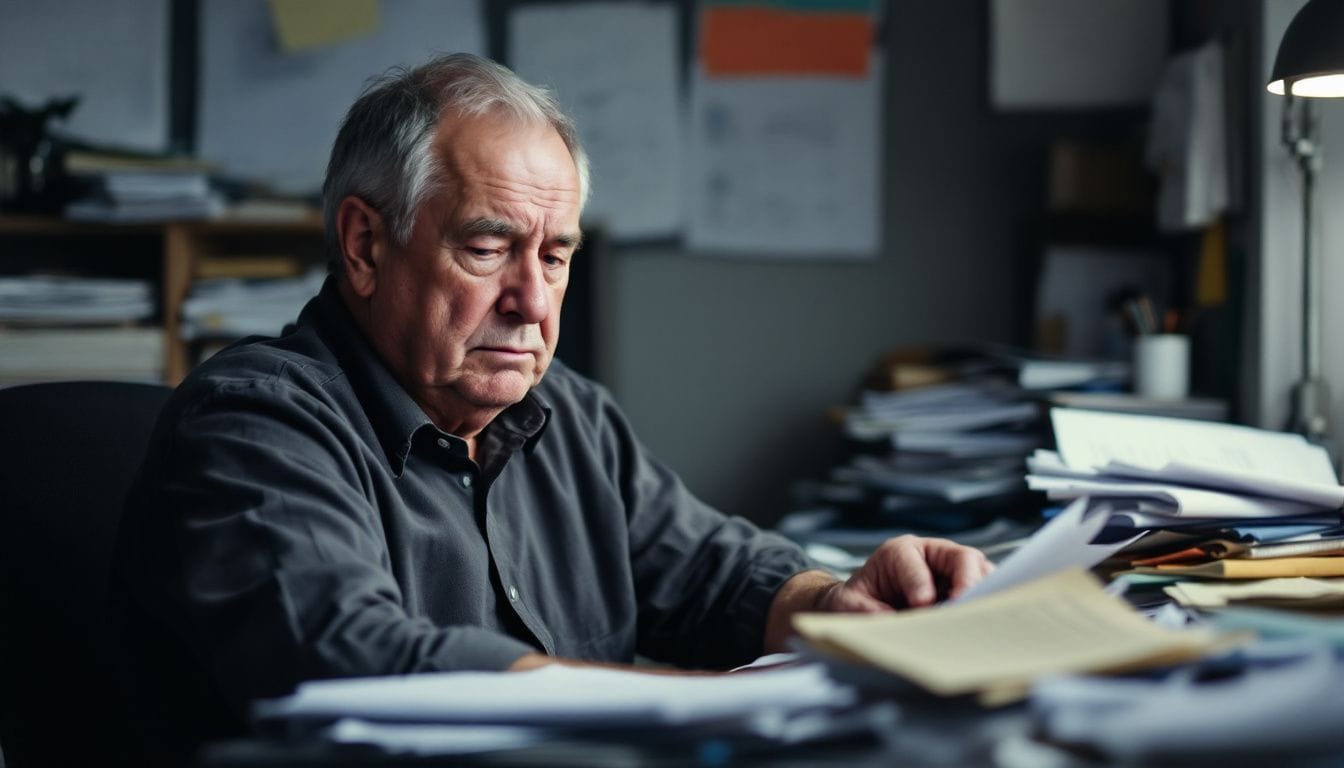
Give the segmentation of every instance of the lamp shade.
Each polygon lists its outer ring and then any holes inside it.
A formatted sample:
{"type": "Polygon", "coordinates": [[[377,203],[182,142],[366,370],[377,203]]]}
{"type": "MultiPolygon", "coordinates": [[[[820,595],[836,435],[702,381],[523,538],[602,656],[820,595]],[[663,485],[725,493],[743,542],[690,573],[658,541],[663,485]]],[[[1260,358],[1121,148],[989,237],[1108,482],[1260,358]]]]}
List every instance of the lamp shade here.
{"type": "Polygon", "coordinates": [[[1344,97],[1344,0],[1310,0],[1299,11],[1290,23],[1281,41],[1274,63],[1268,90],[1273,93],[1283,95],[1288,87],[1294,96],[1317,97],[1344,97]]]}

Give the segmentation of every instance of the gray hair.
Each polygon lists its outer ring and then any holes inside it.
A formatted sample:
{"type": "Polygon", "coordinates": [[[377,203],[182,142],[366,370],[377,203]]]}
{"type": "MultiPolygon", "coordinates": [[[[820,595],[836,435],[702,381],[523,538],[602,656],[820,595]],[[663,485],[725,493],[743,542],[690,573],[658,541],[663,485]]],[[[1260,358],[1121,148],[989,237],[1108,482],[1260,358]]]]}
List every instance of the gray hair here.
{"type": "Polygon", "coordinates": [[[522,123],[547,123],[555,129],[567,147],[578,173],[580,206],[587,201],[591,171],[574,123],[548,90],[526,83],[506,67],[477,55],[457,53],[440,56],[414,69],[396,68],[371,81],[346,115],[333,146],[323,189],[323,209],[327,242],[334,272],[340,256],[335,217],[342,200],[351,195],[358,196],[382,214],[396,243],[404,245],[410,240],[418,208],[442,181],[440,162],[431,149],[439,120],[448,113],[470,118],[498,111],[522,123]]]}

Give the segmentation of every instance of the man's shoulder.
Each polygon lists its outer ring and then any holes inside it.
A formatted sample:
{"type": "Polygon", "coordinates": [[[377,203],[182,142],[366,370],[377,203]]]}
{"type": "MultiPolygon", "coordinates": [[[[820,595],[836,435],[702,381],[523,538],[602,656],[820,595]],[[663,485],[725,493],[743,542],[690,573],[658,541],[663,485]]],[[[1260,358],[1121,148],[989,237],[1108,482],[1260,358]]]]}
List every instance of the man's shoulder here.
{"type": "Polygon", "coordinates": [[[254,337],[239,341],[220,351],[194,368],[179,386],[174,398],[183,407],[213,399],[223,393],[237,394],[249,392],[261,397],[306,392],[315,396],[344,385],[345,373],[331,352],[320,340],[311,328],[301,327],[283,336],[274,338],[254,337]]]}

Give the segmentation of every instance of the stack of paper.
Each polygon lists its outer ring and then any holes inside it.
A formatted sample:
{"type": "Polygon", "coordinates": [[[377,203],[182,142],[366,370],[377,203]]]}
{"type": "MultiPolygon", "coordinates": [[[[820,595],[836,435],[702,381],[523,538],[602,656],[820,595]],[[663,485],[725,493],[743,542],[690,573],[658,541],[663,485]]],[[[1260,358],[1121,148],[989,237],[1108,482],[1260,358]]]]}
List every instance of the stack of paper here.
{"type": "Polygon", "coordinates": [[[1072,672],[1118,672],[1190,661],[1227,646],[1228,640],[1207,632],[1167,630],[1154,625],[1122,601],[1107,594],[1097,581],[1080,569],[1069,568],[987,596],[943,607],[886,614],[804,614],[795,618],[794,627],[815,649],[851,662],[871,665],[912,681],[930,691],[942,695],[975,694],[985,703],[999,703],[1022,698],[1034,681],[1044,676],[1072,672]]]}
{"type": "Polygon", "coordinates": [[[1124,542],[1112,560],[1122,576],[1141,575],[1168,578],[1165,596],[1191,609],[1217,610],[1237,601],[1315,611],[1338,603],[1337,598],[1321,592],[1324,582],[1303,583],[1307,580],[1344,577],[1344,531],[1339,510],[1344,498],[1327,453],[1299,436],[1239,426],[1056,408],[1052,413],[1059,453],[1038,451],[1029,461],[1028,485],[1058,499],[1075,499],[1091,509],[1099,540],[1124,542]],[[1178,581],[1251,582],[1252,586],[1185,584],[1178,581]]]}
{"type": "Polygon", "coordinates": [[[131,158],[97,157],[81,152],[68,166],[76,182],[83,187],[82,194],[66,205],[64,215],[74,220],[129,222],[210,217],[223,211],[222,198],[211,190],[208,168],[194,161],[170,158],[131,158]]]}
{"type": "Polygon", "coordinates": [[[157,381],[162,377],[164,354],[164,336],[159,328],[113,327],[63,327],[59,328],[0,328],[0,381],[8,384],[67,379],[157,381]]]}
{"type": "Polygon", "coordinates": [[[832,469],[826,481],[798,486],[794,491],[803,506],[825,506],[842,510],[855,524],[902,525],[928,532],[950,533],[987,524],[1026,495],[1021,473],[1023,458],[1041,442],[1038,405],[1025,400],[1017,388],[997,379],[960,381],[897,391],[863,391],[857,403],[844,414],[844,434],[857,449],[848,461],[832,469]]]}
{"type": "Polygon", "coordinates": [[[1212,669],[1189,668],[1167,676],[1143,679],[1061,678],[1041,682],[1031,693],[1031,705],[1041,729],[1053,741],[1087,746],[1127,765],[1337,765],[1342,746],[1340,723],[1344,721],[1344,662],[1327,648],[1304,648],[1300,643],[1273,648],[1263,646],[1247,650],[1237,659],[1220,659],[1212,669]]]}
{"type": "Polygon", "coordinates": [[[1235,582],[1184,581],[1163,588],[1167,595],[1184,607],[1207,610],[1223,608],[1230,605],[1251,605],[1299,610],[1320,610],[1337,611],[1344,610],[1344,578],[1316,578],[1294,577],[1235,582]]]}
{"type": "Polygon", "coordinates": [[[156,303],[152,286],[148,280],[120,278],[84,278],[61,276],[30,275],[0,278],[0,383],[10,384],[67,379],[105,379],[151,381],[161,379],[164,363],[164,339],[160,328],[137,325],[155,315],[156,303]]]}
{"type": "Polygon", "coordinates": [[[1193,518],[1220,519],[1277,518],[1337,512],[1344,504],[1344,489],[1339,485],[1327,452],[1299,436],[1239,426],[1159,417],[1116,414],[1057,408],[1051,414],[1059,452],[1039,451],[1028,460],[1028,486],[1058,500],[1087,497],[1107,499],[1117,511],[1135,513],[1131,520],[1147,523],[1193,518]]]}
{"type": "Polygon", "coordinates": [[[24,325],[79,325],[128,323],[147,319],[155,313],[154,293],[148,280],[117,278],[81,278],[62,276],[32,275],[0,278],[0,323],[24,325]]]}
{"type": "Polygon", "coordinates": [[[304,305],[319,291],[326,276],[325,270],[318,268],[300,277],[251,280],[232,278],[200,280],[193,284],[191,295],[182,303],[181,334],[184,339],[232,339],[251,335],[278,336],[285,326],[295,321],[304,305]]]}
{"type": "Polygon", "coordinates": [[[325,736],[336,741],[375,744],[389,751],[439,754],[519,748],[554,736],[623,741],[657,732],[662,739],[699,738],[710,732],[725,738],[745,736],[784,744],[824,737],[834,722],[827,718],[849,709],[858,701],[855,689],[831,680],[819,663],[761,669],[739,674],[687,676],[553,665],[524,673],[438,673],[306,682],[292,696],[255,703],[252,716],[260,725],[332,723],[325,736]]]}

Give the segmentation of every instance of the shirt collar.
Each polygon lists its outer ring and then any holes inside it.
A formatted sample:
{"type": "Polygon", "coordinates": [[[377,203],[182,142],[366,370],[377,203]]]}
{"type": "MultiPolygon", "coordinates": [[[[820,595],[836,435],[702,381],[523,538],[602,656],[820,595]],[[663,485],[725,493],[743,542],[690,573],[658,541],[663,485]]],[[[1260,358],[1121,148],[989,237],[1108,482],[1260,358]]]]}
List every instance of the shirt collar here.
{"type": "MultiPolygon", "coordinates": [[[[439,431],[379,358],[355,322],[339,293],[335,277],[328,277],[319,293],[302,311],[298,324],[311,324],[336,357],[346,374],[396,475],[401,475],[412,447],[415,434],[422,429],[431,429],[449,442],[466,457],[466,443],[461,438],[439,431]]],[[[530,391],[522,400],[507,409],[492,423],[526,437],[523,447],[527,453],[531,453],[549,421],[550,407],[530,391]]]]}

